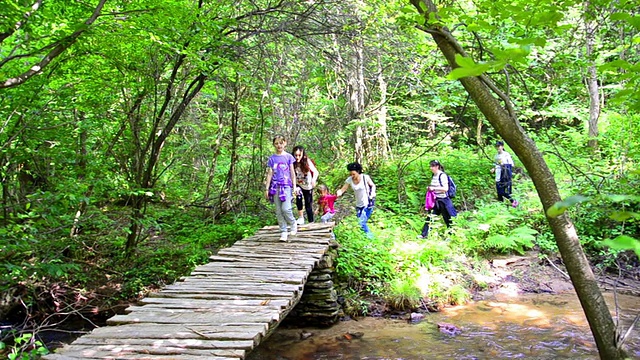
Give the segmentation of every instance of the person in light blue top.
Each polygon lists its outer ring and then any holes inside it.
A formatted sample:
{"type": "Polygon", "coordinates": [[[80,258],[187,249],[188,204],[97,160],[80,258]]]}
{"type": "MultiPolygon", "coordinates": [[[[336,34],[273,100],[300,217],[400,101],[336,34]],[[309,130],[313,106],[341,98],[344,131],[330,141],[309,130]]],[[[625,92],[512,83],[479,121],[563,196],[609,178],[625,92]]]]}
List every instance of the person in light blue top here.
{"type": "Polygon", "coordinates": [[[288,237],[287,230],[287,223],[291,229],[290,235],[297,235],[297,225],[292,210],[292,202],[293,196],[292,192],[293,186],[293,180],[296,176],[293,164],[295,160],[293,156],[285,151],[286,141],[283,136],[277,134],[272,141],[276,151],[269,159],[267,163],[267,173],[265,194],[265,198],[275,204],[275,210],[278,223],[281,234],[280,241],[287,241],[288,237]]]}
{"type": "Polygon", "coordinates": [[[368,227],[367,223],[373,212],[375,204],[376,192],[376,186],[370,176],[362,173],[362,166],[357,162],[347,164],[347,169],[350,173],[350,177],[345,180],[345,183],[341,189],[337,190],[336,194],[339,198],[344,194],[349,187],[351,187],[355,193],[356,207],[356,214],[361,227],[368,237],[372,237],[373,235],[368,227]]]}

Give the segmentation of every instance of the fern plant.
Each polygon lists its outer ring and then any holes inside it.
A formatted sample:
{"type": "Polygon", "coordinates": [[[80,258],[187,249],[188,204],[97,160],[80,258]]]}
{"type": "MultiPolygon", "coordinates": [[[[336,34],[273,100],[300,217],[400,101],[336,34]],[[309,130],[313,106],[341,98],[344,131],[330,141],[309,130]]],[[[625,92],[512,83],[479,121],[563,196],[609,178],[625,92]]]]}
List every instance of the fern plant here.
{"type": "Polygon", "coordinates": [[[532,248],[534,245],[535,237],[537,231],[527,226],[521,226],[510,231],[508,235],[498,234],[490,236],[485,240],[484,247],[487,250],[491,250],[498,253],[505,253],[516,252],[521,255],[528,249],[532,248]]]}

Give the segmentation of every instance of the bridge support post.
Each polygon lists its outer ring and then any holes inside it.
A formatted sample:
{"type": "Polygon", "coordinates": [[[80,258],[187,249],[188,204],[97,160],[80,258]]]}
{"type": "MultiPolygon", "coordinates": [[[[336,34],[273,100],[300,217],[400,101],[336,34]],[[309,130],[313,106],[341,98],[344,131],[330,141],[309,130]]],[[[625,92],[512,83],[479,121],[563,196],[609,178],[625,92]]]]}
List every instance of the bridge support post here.
{"type": "Polygon", "coordinates": [[[288,320],[292,320],[298,323],[315,326],[330,326],[337,322],[342,314],[342,310],[338,300],[337,292],[334,288],[334,283],[335,261],[337,257],[337,250],[338,244],[333,242],[331,246],[316,267],[309,276],[304,288],[303,294],[298,304],[287,317],[288,320]]]}

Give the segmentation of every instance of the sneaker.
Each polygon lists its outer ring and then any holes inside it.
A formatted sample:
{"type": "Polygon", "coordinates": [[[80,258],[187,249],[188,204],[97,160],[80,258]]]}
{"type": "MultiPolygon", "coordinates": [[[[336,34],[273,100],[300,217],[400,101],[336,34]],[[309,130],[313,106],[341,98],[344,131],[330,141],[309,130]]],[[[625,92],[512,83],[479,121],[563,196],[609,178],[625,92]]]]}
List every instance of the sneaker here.
{"type": "Polygon", "coordinates": [[[304,217],[299,217],[296,222],[298,226],[299,225],[304,225],[304,217]]]}
{"type": "Polygon", "coordinates": [[[423,239],[427,238],[425,237],[424,236],[420,234],[421,235],[417,235],[417,238],[419,239],[423,239]]]}
{"type": "Polygon", "coordinates": [[[516,200],[515,199],[512,203],[512,207],[516,208],[519,204],[520,203],[516,200]]]}
{"type": "Polygon", "coordinates": [[[294,222],[294,223],[291,227],[290,235],[293,236],[295,236],[297,233],[298,227],[296,222],[294,222]]]}
{"type": "Polygon", "coordinates": [[[282,232],[279,240],[285,242],[287,241],[288,235],[286,231],[284,232],[282,232]]]}

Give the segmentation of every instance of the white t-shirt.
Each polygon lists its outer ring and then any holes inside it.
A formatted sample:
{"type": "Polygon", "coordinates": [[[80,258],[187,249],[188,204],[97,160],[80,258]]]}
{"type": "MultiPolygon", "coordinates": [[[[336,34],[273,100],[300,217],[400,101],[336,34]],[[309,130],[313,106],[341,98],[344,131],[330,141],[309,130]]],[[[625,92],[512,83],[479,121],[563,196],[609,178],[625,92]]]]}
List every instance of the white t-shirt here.
{"type": "MultiPolygon", "coordinates": [[[[448,179],[447,175],[443,172],[439,170],[438,169],[437,173],[432,176],[432,179],[430,185],[432,187],[447,187],[451,185],[449,184],[448,183],[448,179]]],[[[446,193],[438,192],[436,192],[436,197],[439,198],[445,198],[447,197],[446,193]]]]}
{"type": "Polygon", "coordinates": [[[366,184],[368,176],[364,174],[361,174],[359,183],[354,185],[352,177],[348,177],[345,182],[350,185],[354,192],[356,201],[356,207],[367,207],[369,203],[368,194],[369,189],[367,189],[366,184]]]}
{"type": "Polygon", "coordinates": [[[511,164],[513,167],[514,163],[510,154],[505,151],[504,151],[501,153],[496,154],[495,159],[495,180],[496,182],[500,182],[501,172],[501,165],[511,164]]]}

